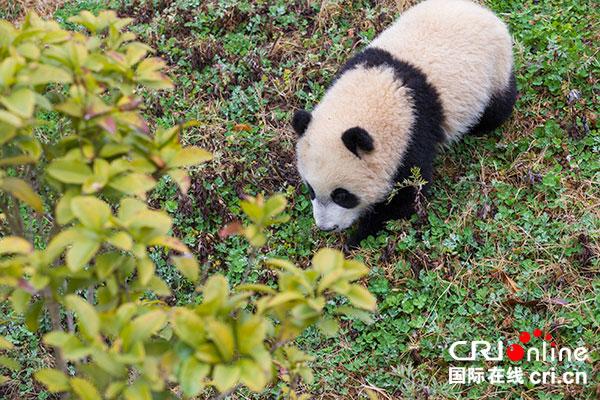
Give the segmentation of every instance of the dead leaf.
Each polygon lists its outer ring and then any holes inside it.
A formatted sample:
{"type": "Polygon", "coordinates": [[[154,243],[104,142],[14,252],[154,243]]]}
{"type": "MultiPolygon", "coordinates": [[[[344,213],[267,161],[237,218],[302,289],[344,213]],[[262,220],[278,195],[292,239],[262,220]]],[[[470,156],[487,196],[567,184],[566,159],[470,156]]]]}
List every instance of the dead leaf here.
{"type": "Polygon", "coordinates": [[[244,229],[242,225],[239,221],[235,221],[230,223],[220,230],[218,234],[221,239],[223,239],[229,236],[233,235],[240,234],[243,230],[244,229]]]}
{"type": "Polygon", "coordinates": [[[507,275],[504,271],[496,269],[494,269],[490,271],[490,273],[501,282],[507,286],[510,292],[514,294],[515,293],[520,290],[516,282],[509,277],[507,275]]]}
{"type": "Polygon", "coordinates": [[[246,124],[236,124],[232,129],[232,130],[237,131],[251,131],[252,129],[252,127],[246,124]]]}
{"type": "Polygon", "coordinates": [[[502,303],[505,305],[512,306],[517,305],[521,305],[526,307],[537,308],[542,308],[547,307],[551,305],[555,305],[566,306],[569,304],[566,300],[559,298],[540,299],[528,301],[524,301],[514,297],[512,297],[502,303]]]}

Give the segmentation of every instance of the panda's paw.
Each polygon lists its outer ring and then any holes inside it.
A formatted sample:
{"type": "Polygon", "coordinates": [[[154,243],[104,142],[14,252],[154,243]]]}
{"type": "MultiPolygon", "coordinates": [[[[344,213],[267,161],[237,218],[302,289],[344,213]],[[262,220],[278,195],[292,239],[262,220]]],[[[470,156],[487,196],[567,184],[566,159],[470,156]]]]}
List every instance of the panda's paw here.
{"type": "Polygon", "coordinates": [[[355,233],[354,232],[347,240],[344,246],[344,252],[348,253],[352,251],[360,248],[360,244],[363,238],[355,233]]]}

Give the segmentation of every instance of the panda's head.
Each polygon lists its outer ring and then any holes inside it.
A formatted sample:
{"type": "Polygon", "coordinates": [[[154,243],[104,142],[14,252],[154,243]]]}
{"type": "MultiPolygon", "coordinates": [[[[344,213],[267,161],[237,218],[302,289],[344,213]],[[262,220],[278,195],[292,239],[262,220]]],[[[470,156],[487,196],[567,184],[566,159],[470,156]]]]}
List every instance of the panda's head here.
{"type": "MultiPolygon", "coordinates": [[[[297,146],[298,170],[307,187],[313,207],[313,212],[316,224],[320,229],[325,231],[346,229],[368,208],[370,199],[365,196],[365,188],[369,188],[370,172],[359,167],[360,158],[374,150],[373,139],[365,129],[357,126],[346,130],[339,136],[340,144],[328,147],[325,143],[318,143],[308,140],[299,140],[297,146]],[[340,145],[344,147],[343,152],[339,155],[340,145]]],[[[308,112],[302,110],[295,112],[292,124],[297,133],[302,137],[312,117],[308,112]]]]}
{"type": "Polygon", "coordinates": [[[394,177],[410,138],[407,134],[413,122],[412,101],[405,88],[395,77],[392,70],[384,68],[370,68],[358,67],[343,74],[326,93],[321,101],[311,113],[301,110],[294,112],[292,126],[299,137],[296,146],[297,165],[299,173],[307,187],[311,198],[316,225],[323,230],[342,230],[351,226],[353,222],[377,203],[385,200],[392,187],[394,177]]]}

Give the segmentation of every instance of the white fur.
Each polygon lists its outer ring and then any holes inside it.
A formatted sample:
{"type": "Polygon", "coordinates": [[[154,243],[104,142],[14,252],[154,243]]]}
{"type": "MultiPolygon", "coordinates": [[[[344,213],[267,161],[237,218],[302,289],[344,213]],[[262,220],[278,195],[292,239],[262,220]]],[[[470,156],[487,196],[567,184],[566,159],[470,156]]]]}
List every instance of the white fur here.
{"type": "MultiPolygon", "coordinates": [[[[314,189],[317,198],[313,202],[315,219],[320,228],[331,229],[337,225],[339,230],[346,228],[372,205],[385,199],[392,187],[394,175],[401,163],[410,140],[409,133],[415,118],[410,90],[395,78],[393,68],[383,67],[367,70],[362,66],[347,72],[330,87],[312,113],[312,119],[305,133],[297,142],[297,162],[299,173],[314,189]],[[344,130],[358,126],[369,132],[374,142],[374,150],[358,158],[345,147],[341,139],[344,130]],[[359,206],[349,210],[338,206],[331,201],[330,194],[335,188],[343,188],[360,197],[359,206]]],[[[448,142],[456,140],[478,121],[493,94],[507,87],[513,67],[511,38],[505,24],[491,12],[468,0],[427,0],[406,11],[396,22],[368,46],[386,50],[396,58],[418,67],[439,93],[445,116],[443,127],[448,142]]]]}
{"type": "Polygon", "coordinates": [[[334,230],[338,231],[348,228],[357,217],[357,211],[355,208],[349,209],[339,206],[329,199],[322,202],[316,199],[312,200],[313,210],[316,225],[319,229],[327,231],[334,230]]]}

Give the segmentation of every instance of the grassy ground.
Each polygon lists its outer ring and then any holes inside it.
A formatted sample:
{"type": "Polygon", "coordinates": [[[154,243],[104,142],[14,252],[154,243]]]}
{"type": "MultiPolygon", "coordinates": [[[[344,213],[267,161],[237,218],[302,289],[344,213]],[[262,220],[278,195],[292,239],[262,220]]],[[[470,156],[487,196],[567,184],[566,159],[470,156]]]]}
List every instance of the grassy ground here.
{"type": "MultiPolygon", "coordinates": [[[[434,184],[424,218],[391,223],[388,231],[368,240],[354,255],[373,269],[367,283],[380,302],[375,325],[348,321],[334,339],[309,330],[300,340],[301,346],[318,357],[313,364],[317,382],[304,388],[318,399],[360,398],[368,387],[388,399],[583,399],[600,397],[600,338],[600,189],[600,141],[598,117],[600,113],[600,7],[597,2],[572,0],[483,1],[507,22],[515,40],[516,75],[520,96],[511,121],[494,133],[484,138],[469,138],[447,149],[438,157],[434,184]],[[447,349],[456,340],[483,340],[516,343],[520,332],[538,328],[552,335],[559,347],[587,347],[591,353],[590,362],[566,366],[588,372],[587,386],[541,385],[533,387],[512,384],[448,385],[448,366],[493,366],[482,362],[461,363],[452,360],[447,349]]],[[[153,194],[152,203],[169,210],[176,221],[175,233],[195,250],[207,273],[224,272],[233,283],[242,279],[247,261],[247,246],[238,238],[218,239],[217,230],[239,214],[238,199],[244,194],[287,192],[293,222],[277,228],[264,254],[279,254],[306,264],[315,250],[324,245],[341,247],[346,234],[325,234],[314,228],[309,199],[294,169],[294,137],[288,125],[292,109],[314,106],[341,65],[393,21],[398,13],[416,1],[306,1],[154,0],[146,2],[121,0],[108,4],[120,14],[135,17],[134,31],[166,60],[178,87],[171,93],[147,93],[149,119],[159,126],[196,118],[204,125],[187,133],[185,141],[211,149],[216,160],[195,172],[189,194],[183,198],[169,183],[153,194]]],[[[13,320],[0,326],[0,332],[21,344],[23,371],[14,376],[9,389],[0,389],[6,398],[48,398],[39,386],[31,385],[31,373],[49,360],[38,339],[20,328],[20,316],[12,316],[13,320]]],[[[185,304],[195,297],[191,285],[173,271],[162,254],[155,255],[161,270],[178,295],[169,301],[185,304]]],[[[81,9],[97,11],[108,5],[104,0],[68,1],[53,15],[59,22],[81,9]]],[[[561,372],[566,365],[548,362],[522,366],[527,371],[554,367],[561,372]]],[[[234,398],[273,398],[272,393],[260,397],[242,394],[234,398]]],[[[269,280],[261,271],[255,271],[252,279],[269,280]]],[[[5,8],[4,17],[13,17],[5,8]]]]}

